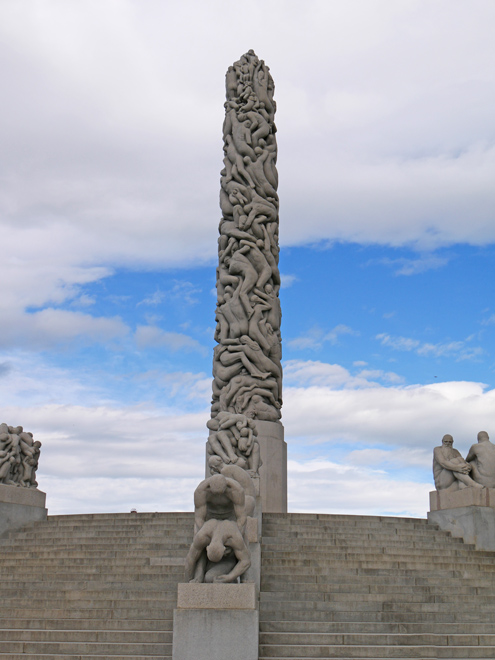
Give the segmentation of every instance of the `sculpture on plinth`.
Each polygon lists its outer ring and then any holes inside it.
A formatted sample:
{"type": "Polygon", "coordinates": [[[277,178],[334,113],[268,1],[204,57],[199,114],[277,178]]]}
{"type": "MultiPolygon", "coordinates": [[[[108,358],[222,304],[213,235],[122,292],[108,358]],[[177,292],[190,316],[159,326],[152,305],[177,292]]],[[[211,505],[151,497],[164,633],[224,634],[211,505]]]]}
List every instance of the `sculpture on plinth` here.
{"type": "Polygon", "coordinates": [[[480,431],[477,437],[478,443],[471,447],[465,460],[457,449],[453,449],[453,437],[447,433],[442,439],[442,446],[434,448],[433,463],[433,471],[436,490],[454,491],[466,488],[475,488],[479,489],[484,487],[495,488],[495,445],[490,442],[488,434],[484,431],[480,431]]]}
{"type": "MultiPolygon", "coordinates": [[[[214,351],[213,370],[213,393],[211,414],[213,419],[223,412],[242,414],[254,420],[275,421],[280,420],[282,400],[281,338],[280,332],[281,313],[278,295],[280,287],[278,234],[277,155],[274,118],[276,106],[273,98],[274,84],[268,68],[251,50],[228,70],[226,77],[226,114],[223,128],[224,148],[224,168],[221,173],[220,204],[223,216],[219,226],[217,284],[217,298],[215,339],[218,343],[214,351]]],[[[220,451],[215,451],[226,463],[235,461],[232,451],[222,446],[220,451]]]]}
{"type": "MultiPolygon", "coordinates": [[[[248,515],[252,515],[255,506],[254,489],[245,488],[243,484],[234,478],[217,472],[200,483],[194,494],[195,512],[195,521],[194,538],[186,558],[185,578],[187,582],[227,583],[238,581],[251,566],[251,558],[248,542],[245,535],[248,515]]],[[[232,469],[227,473],[239,477],[246,486],[245,479],[251,479],[244,470],[237,466],[226,466],[232,469]]]]}
{"type": "Polygon", "coordinates": [[[41,446],[41,442],[33,440],[33,433],[25,432],[22,426],[15,427],[2,423],[0,427],[0,484],[30,488],[35,488],[39,485],[36,480],[36,471],[38,467],[41,446]]]}

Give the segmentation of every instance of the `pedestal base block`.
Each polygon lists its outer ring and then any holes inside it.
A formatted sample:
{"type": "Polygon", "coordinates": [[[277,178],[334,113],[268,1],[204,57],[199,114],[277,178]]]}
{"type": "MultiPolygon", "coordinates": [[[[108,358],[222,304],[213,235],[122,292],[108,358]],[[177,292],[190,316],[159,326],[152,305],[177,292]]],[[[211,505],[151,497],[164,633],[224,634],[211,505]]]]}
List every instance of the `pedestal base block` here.
{"type": "Polygon", "coordinates": [[[452,536],[462,538],[467,543],[475,545],[477,550],[495,551],[495,489],[487,488],[465,488],[456,491],[444,490],[430,492],[430,511],[428,515],[428,521],[438,525],[443,530],[451,532],[452,536]]]}
{"type": "Polygon", "coordinates": [[[464,542],[475,545],[477,550],[490,551],[495,551],[495,509],[489,507],[470,506],[451,509],[446,509],[428,512],[428,521],[438,525],[442,530],[449,531],[453,537],[463,538],[464,542]]]}
{"type": "Polygon", "coordinates": [[[0,537],[8,532],[15,531],[31,523],[43,521],[47,519],[47,509],[45,508],[46,494],[34,488],[25,488],[0,484],[0,537]]]}
{"type": "Polygon", "coordinates": [[[178,607],[174,612],[173,635],[173,660],[258,660],[259,630],[259,613],[257,607],[257,592],[254,584],[191,584],[178,584],[178,607]]]}

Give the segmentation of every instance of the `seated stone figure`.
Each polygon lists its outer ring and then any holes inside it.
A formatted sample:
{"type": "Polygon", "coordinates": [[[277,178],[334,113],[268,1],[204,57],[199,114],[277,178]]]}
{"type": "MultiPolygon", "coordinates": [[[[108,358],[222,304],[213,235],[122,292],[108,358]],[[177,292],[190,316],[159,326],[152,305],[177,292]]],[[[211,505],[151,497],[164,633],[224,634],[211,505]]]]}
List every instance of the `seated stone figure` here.
{"type": "Polygon", "coordinates": [[[483,486],[472,479],[469,475],[471,471],[471,466],[462,457],[459,451],[453,448],[453,437],[448,434],[443,436],[442,441],[442,446],[434,448],[433,463],[433,470],[435,485],[437,490],[456,490],[468,487],[482,488],[483,486]]]}
{"type": "Polygon", "coordinates": [[[489,439],[488,433],[484,431],[480,431],[477,436],[478,443],[472,446],[469,451],[466,460],[471,467],[471,476],[475,482],[489,488],[495,488],[495,445],[489,439]]]}

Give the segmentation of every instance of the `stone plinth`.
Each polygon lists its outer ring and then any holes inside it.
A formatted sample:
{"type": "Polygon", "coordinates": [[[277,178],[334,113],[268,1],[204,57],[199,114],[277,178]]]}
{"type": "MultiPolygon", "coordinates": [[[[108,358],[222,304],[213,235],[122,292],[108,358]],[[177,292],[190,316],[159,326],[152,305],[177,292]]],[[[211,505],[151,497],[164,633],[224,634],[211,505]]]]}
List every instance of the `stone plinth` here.
{"type": "Polygon", "coordinates": [[[495,508],[495,489],[485,488],[465,488],[465,489],[454,491],[443,490],[430,492],[430,511],[433,511],[463,507],[478,506],[495,508]]]}
{"type": "Polygon", "coordinates": [[[467,488],[457,491],[430,491],[430,511],[428,515],[428,521],[439,526],[442,530],[449,531],[453,537],[461,538],[467,543],[475,545],[476,550],[495,551],[495,489],[485,488],[481,489],[475,488],[467,488]]]}
{"type": "Polygon", "coordinates": [[[260,479],[261,503],[263,513],[287,513],[287,446],[284,440],[284,426],[279,422],[273,422],[256,420],[256,424],[262,460],[263,464],[260,469],[260,479]]]}
{"type": "Polygon", "coordinates": [[[46,520],[47,516],[47,509],[45,508],[46,494],[43,492],[34,488],[26,488],[0,484],[0,536],[9,532],[17,530],[31,523],[46,520]]]}
{"type": "Polygon", "coordinates": [[[183,583],[178,585],[178,594],[177,609],[215,609],[244,610],[252,610],[257,608],[257,596],[255,584],[225,584],[183,583]]]}
{"type": "Polygon", "coordinates": [[[254,584],[189,584],[178,584],[178,606],[174,613],[173,636],[173,660],[258,660],[259,620],[257,588],[254,584]]]}

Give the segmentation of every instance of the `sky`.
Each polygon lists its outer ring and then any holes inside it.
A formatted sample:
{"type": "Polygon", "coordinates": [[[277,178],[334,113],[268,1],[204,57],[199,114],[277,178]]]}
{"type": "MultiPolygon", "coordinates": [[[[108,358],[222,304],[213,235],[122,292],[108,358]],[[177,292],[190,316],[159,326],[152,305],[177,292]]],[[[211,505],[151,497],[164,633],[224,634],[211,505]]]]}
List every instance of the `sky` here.
{"type": "Polygon", "coordinates": [[[490,0],[305,0],[252,0],[249,4],[217,0],[6,0],[0,4],[0,215],[3,265],[0,278],[0,421],[29,430],[43,443],[38,477],[50,514],[193,510],[193,490],[203,477],[211,387],[219,187],[225,70],[250,48],[268,64],[275,83],[280,209],[284,376],[283,422],[288,449],[289,511],[426,517],[433,450],[449,432],[456,446],[464,456],[481,429],[495,436],[495,76],[494,3],[490,0]]]}

